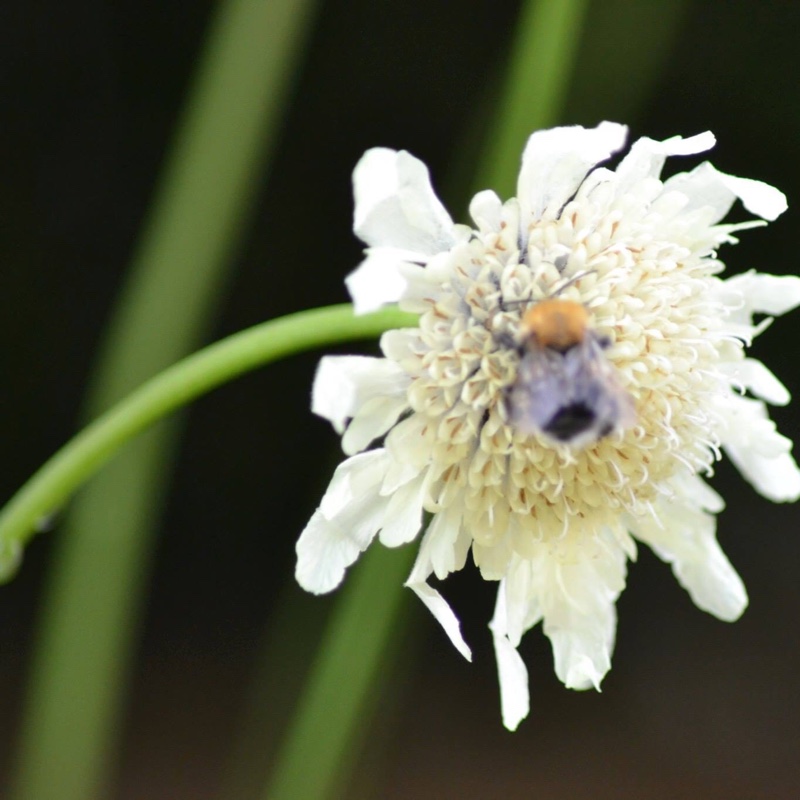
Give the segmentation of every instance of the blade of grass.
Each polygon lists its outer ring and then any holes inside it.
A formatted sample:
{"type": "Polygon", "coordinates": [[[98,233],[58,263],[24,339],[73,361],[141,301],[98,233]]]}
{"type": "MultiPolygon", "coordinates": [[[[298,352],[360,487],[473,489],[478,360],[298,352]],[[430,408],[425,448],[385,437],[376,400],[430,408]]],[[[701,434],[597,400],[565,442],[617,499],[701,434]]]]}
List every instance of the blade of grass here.
{"type": "Polygon", "coordinates": [[[688,0],[650,0],[634,4],[626,0],[604,0],[590,4],[585,21],[585,28],[593,34],[585,37],[577,57],[576,71],[582,78],[571,88],[564,112],[565,120],[593,124],[604,119],[634,124],[645,103],[652,97],[664,63],[669,56],[689,4],[688,0]]]}
{"type": "Polygon", "coordinates": [[[397,551],[373,546],[362,558],[350,577],[318,647],[317,656],[309,672],[300,702],[293,716],[265,799],[300,798],[307,800],[338,797],[344,790],[357,757],[353,742],[363,731],[370,716],[369,710],[378,688],[376,676],[383,671],[389,672],[394,644],[402,640],[401,610],[405,599],[400,589],[416,555],[414,546],[397,551]]]}
{"type": "Polygon", "coordinates": [[[579,47],[582,26],[589,0],[539,0],[523,4],[505,76],[499,94],[500,98],[493,116],[499,123],[489,132],[472,184],[475,191],[492,188],[503,198],[514,194],[522,149],[533,130],[557,124],[566,100],[579,47]]]}
{"type": "MultiPolygon", "coordinates": [[[[195,346],[208,325],[225,283],[225,272],[246,218],[252,195],[263,175],[311,17],[312,0],[226,0],[217,9],[179,128],[93,380],[94,390],[87,404],[90,418],[195,346]]],[[[82,800],[101,797],[110,774],[119,736],[119,722],[155,524],[174,451],[176,429],[163,428],[140,439],[88,487],[74,507],[48,584],[23,719],[18,765],[11,797],[17,800],[82,800]]]]}

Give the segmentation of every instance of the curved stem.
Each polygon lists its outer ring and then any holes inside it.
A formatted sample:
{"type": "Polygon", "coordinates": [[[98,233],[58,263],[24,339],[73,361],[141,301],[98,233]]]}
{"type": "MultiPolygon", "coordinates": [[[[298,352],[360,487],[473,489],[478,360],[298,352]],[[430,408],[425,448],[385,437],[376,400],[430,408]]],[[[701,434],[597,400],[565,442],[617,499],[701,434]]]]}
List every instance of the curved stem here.
{"type": "Polygon", "coordinates": [[[155,422],[200,396],[240,375],[285,356],[324,345],[356,339],[374,337],[387,329],[413,324],[416,317],[393,309],[356,317],[349,303],[292,314],[248,329],[218,342],[177,363],[146,383],[79,433],[38,470],[0,512],[0,553],[7,555],[0,567],[0,577],[7,578],[13,570],[14,555],[35,531],[37,524],[58,509],[78,487],[131,438],[155,422]]]}

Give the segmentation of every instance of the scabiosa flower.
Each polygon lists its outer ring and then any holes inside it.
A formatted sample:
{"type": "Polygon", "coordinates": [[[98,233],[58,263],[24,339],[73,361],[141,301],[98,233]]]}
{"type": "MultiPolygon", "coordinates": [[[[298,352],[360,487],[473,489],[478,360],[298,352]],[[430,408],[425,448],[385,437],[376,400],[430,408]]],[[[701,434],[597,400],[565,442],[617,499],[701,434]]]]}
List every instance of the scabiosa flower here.
{"type": "Polygon", "coordinates": [[[553,646],[556,675],[571,689],[597,688],[609,668],[616,627],[615,604],[640,541],[666,561],[698,607],[724,620],[736,620],[748,603],[744,586],[715,539],[715,521],[724,501],[703,480],[724,451],[760,493],[773,501],[794,501],[800,494],[800,472],[790,453],[791,442],[777,432],[764,403],[786,404],[789,393],[766,367],[743,352],[771,318],[754,323],[753,314],[779,315],[800,304],[800,279],[749,272],[722,280],[717,247],[736,241],[733,232],[766,223],[720,224],[736,199],[762,220],[773,220],[787,208],[783,194],[762,182],[726,175],[707,163],[664,180],[659,177],[667,157],[700,153],[714,146],[713,134],[636,141],[614,170],[597,165],[624,146],[626,127],[606,122],[593,129],[567,127],[533,133],[525,147],[516,197],[504,203],[490,190],[477,194],[469,207],[475,228],[456,225],[436,197],[425,165],[405,151],[369,150],[354,169],[355,232],[368,246],[365,260],[346,280],[358,313],[392,302],[419,315],[418,327],[387,332],[380,341],[384,357],[323,357],[314,383],[313,410],[333,422],[347,455],[297,544],[297,581],[310,592],[329,592],[376,536],[391,548],[415,540],[430,514],[408,585],[423,600],[465,658],[472,657],[454,613],[430,580],[463,568],[470,552],[484,579],[500,582],[492,629],[500,681],[503,722],[512,731],[529,712],[527,671],[516,649],[523,634],[540,621],[553,646]],[[581,311],[576,329],[557,347],[555,334],[530,329],[529,310],[554,299],[581,311]],[[609,384],[613,402],[602,425],[583,428],[582,414],[592,423],[597,395],[609,384]],[[565,429],[541,409],[541,396],[559,413],[569,404],[565,429]],[[577,405],[565,397],[579,379],[586,382],[577,405]],[[525,360],[537,347],[545,378],[525,360]],[[534,410],[514,408],[520,393],[534,410]],[[594,348],[578,356],[572,344],[594,348]],[[529,411],[537,424],[520,424],[529,411]]]}

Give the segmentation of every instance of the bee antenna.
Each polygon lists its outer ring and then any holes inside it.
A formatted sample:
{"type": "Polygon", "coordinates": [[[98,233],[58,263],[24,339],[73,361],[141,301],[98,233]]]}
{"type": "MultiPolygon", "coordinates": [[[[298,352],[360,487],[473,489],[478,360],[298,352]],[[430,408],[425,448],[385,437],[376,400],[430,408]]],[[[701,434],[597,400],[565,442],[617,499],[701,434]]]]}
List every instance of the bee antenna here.
{"type": "Polygon", "coordinates": [[[568,288],[583,278],[593,273],[597,273],[595,269],[591,269],[580,272],[573,276],[565,282],[552,293],[550,297],[557,297],[568,288]]]}
{"type": "MultiPolygon", "coordinates": [[[[594,269],[589,269],[578,273],[570,278],[566,281],[549,295],[548,299],[556,298],[564,291],[586,276],[598,272],[594,269]]],[[[512,300],[505,301],[501,299],[500,306],[503,309],[517,305],[527,304],[533,302],[531,297],[526,299],[512,300]]]]}

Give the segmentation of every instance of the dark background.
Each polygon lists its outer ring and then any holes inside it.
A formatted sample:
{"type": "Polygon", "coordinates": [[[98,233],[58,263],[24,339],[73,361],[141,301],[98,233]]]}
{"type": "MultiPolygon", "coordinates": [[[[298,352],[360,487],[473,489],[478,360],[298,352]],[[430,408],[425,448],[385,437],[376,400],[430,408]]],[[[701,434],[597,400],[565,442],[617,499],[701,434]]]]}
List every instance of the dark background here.
{"type": "MultiPolygon", "coordinates": [[[[476,652],[475,664],[465,663],[409,592],[410,629],[397,671],[400,692],[382,702],[378,740],[364,750],[363,784],[351,795],[393,798],[794,798],[800,775],[798,509],[764,501],[725,463],[713,482],[729,503],[719,520],[720,541],[748,587],[752,604],[740,622],[728,626],[694,608],[667,568],[643,549],[619,604],[619,642],[602,694],[569,692],[555,680],[548,643],[537,628],[522,646],[531,673],[532,714],[515,735],[502,730],[488,630],[494,591],[469,570],[448,580],[447,590],[476,652]]],[[[7,498],[75,429],[85,382],[144,214],[201,43],[211,3],[181,0],[157,3],[90,0],[7,2],[0,5],[0,296],[0,397],[0,497],[7,498]]],[[[215,797],[264,630],[283,590],[316,631],[333,601],[306,597],[291,585],[294,542],[327,483],[338,453],[335,434],[307,411],[309,387],[318,355],[307,355],[243,378],[192,407],[156,556],[124,737],[117,798],[215,797]]],[[[406,148],[426,161],[440,186],[454,158],[454,143],[480,126],[487,94],[506,54],[517,4],[483,0],[326,1],[281,134],[272,174],[266,177],[211,339],[289,311],[346,300],[342,278],[359,260],[360,246],[351,233],[350,171],[361,153],[373,144],[406,148]]],[[[769,181],[788,193],[791,210],[768,229],[742,233],[743,243],[722,253],[731,271],[795,272],[800,184],[797,37],[800,3],[737,0],[687,3],[679,31],[630,123],[634,135],[663,136],[713,130],[719,139],[713,162],[725,171],[769,181]]],[[[0,770],[8,772],[36,611],[56,530],[33,541],[19,576],[0,591],[0,770]]],[[[625,80],[606,96],[580,94],[587,78],[601,68],[604,48],[617,57],[633,43],[591,16],[565,121],[589,124],[631,111],[625,80]]],[[[796,351],[800,336],[800,313],[767,330],[753,349],[799,395],[796,351]]],[[[798,438],[796,405],[773,413],[783,433],[798,438]]]]}

